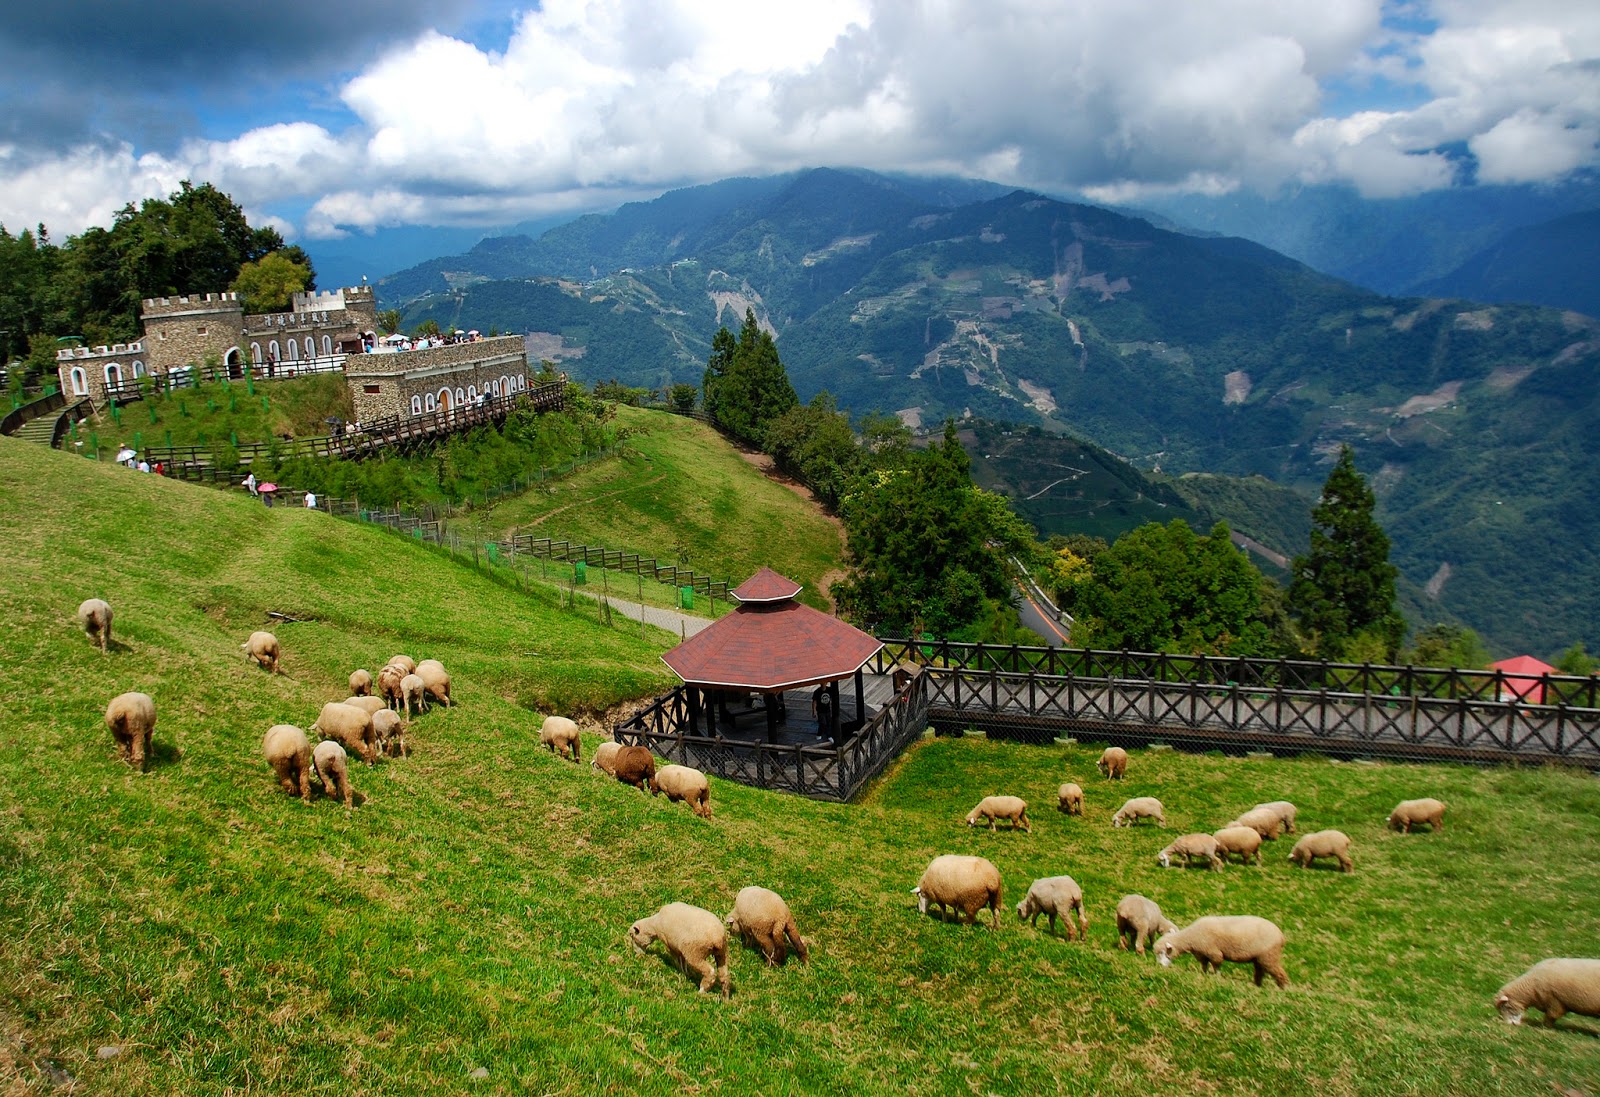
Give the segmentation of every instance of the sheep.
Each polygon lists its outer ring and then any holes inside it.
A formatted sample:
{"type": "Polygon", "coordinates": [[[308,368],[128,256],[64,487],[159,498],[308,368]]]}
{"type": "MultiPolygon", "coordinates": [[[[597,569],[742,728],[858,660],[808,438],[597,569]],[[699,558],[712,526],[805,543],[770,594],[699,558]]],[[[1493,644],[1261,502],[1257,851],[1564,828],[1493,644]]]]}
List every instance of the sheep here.
{"type": "Polygon", "coordinates": [[[425,668],[431,668],[441,671],[445,670],[444,666],[441,661],[434,659],[425,659],[417,662],[411,672],[422,674],[425,668]]]}
{"type": "Polygon", "coordinates": [[[400,682],[400,690],[404,705],[406,718],[410,719],[413,714],[413,704],[418,712],[426,711],[427,701],[427,690],[423,679],[415,674],[406,674],[400,682]]]}
{"type": "Polygon", "coordinates": [[[1568,1012],[1585,1016],[1600,1017],[1600,959],[1572,958],[1549,958],[1539,962],[1522,975],[1503,986],[1494,998],[1494,1004],[1501,1018],[1511,1024],[1521,1024],[1526,1009],[1533,1008],[1543,1011],[1545,1026],[1551,1026],[1568,1012]]]}
{"type": "Polygon", "coordinates": [[[1127,800],[1112,817],[1113,827],[1131,826],[1141,818],[1153,818],[1164,829],[1164,810],[1160,800],[1153,797],[1138,797],[1127,800]]]}
{"type": "Polygon", "coordinates": [[[739,891],[733,908],[724,919],[727,929],[738,936],[746,945],[759,948],[769,966],[782,966],[785,962],[790,944],[801,962],[809,961],[808,947],[801,937],[789,906],[777,893],[759,886],[747,886],[739,891]]]}
{"type": "Polygon", "coordinates": [[[1145,951],[1145,942],[1175,931],[1178,927],[1163,915],[1158,905],[1142,895],[1130,894],[1122,899],[1117,906],[1116,915],[1119,948],[1126,949],[1130,943],[1141,956],[1145,951]]]}
{"type": "Polygon", "coordinates": [[[1254,830],[1265,840],[1277,840],[1282,822],[1281,817],[1274,811],[1266,809],[1252,809],[1225,825],[1225,828],[1246,827],[1254,830]]]}
{"type": "Polygon", "coordinates": [[[652,796],[664,792],[670,802],[687,801],[695,815],[705,819],[712,819],[712,814],[709,804],[709,781],[704,773],[695,768],[674,764],[669,764],[659,768],[648,780],[648,786],[652,796]]]}
{"type": "Polygon", "coordinates": [[[1218,851],[1225,862],[1229,854],[1239,854],[1241,864],[1247,863],[1253,858],[1257,866],[1261,865],[1260,849],[1263,840],[1259,832],[1249,827],[1231,826],[1216,831],[1213,836],[1217,840],[1218,851]]]}
{"type": "Polygon", "coordinates": [[[1293,803],[1286,801],[1274,801],[1256,805],[1251,811],[1271,811],[1279,817],[1283,830],[1286,834],[1294,834],[1297,809],[1293,803]]]}
{"type": "Polygon", "coordinates": [[[726,927],[713,913],[679,901],[664,905],[655,915],[634,921],[629,930],[629,938],[637,954],[643,955],[650,944],[660,939],[677,966],[700,976],[699,992],[708,993],[714,983],[719,984],[722,998],[726,1000],[731,994],[727,967],[728,955],[726,927]]]}
{"type": "Polygon", "coordinates": [[[156,717],[153,699],[144,693],[126,692],[112,699],[106,710],[105,722],[119,748],[119,756],[142,772],[146,770],[147,760],[152,751],[152,740],[156,717]]]}
{"type": "Polygon", "coordinates": [[[613,776],[622,783],[634,786],[643,791],[648,791],[648,781],[654,778],[656,772],[655,759],[648,749],[640,746],[623,746],[615,755],[613,776]]]}
{"type": "Polygon", "coordinates": [[[1068,782],[1060,785],[1058,791],[1058,810],[1068,815],[1083,815],[1083,792],[1080,786],[1075,783],[1068,782]]]}
{"type": "Polygon", "coordinates": [[[1223,866],[1223,861],[1218,851],[1218,843],[1212,835],[1199,833],[1191,833],[1179,837],[1158,853],[1158,861],[1162,867],[1169,867],[1177,857],[1182,857],[1186,865],[1191,864],[1198,858],[1213,870],[1220,870],[1223,866]]]}
{"type": "Polygon", "coordinates": [[[969,925],[974,924],[978,912],[986,907],[992,911],[992,929],[999,929],[999,910],[1002,900],[1002,882],[997,868],[985,858],[965,855],[941,855],[930,862],[912,893],[917,896],[919,913],[926,914],[930,906],[940,907],[941,916],[952,910],[969,925]]]}
{"type": "Polygon", "coordinates": [[[616,756],[622,749],[622,745],[613,741],[605,741],[598,745],[593,755],[591,763],[592,768],[602,771],[609,776],[616,777],[616,756]]]}
{"type": "Polygon", "coordinates": [[[581,746],[578,725],[569,718],[558,716],[550,716],[543,721],[539,735],[540,744],[547,746],[552,752],[565,756],[569,753],[572,761],[581,762],[580,751],[581,746]]]}
{"type": "Polygon", "coordinates": [[[404,739],[404,724],[398,714],[385,707],[371,714],[375,741],[378,745],[380,751],[386,755],[400,757],[409,755],[404,739]]]}
{"type": "Polygon", "coordinates": [[[1223,961],[1253,964],[1255,985],[1260,986],[1265,975],[1271,975],[1279,987],[1286,987],[1289,981],[1281,961],[1285,938],[1283,932],[1271,921],[1255,916],[1204,916],[1185,928],[1166,933],[1156,943],[1155,950],[1161,966],[1170,966],[1174,958],[1187,953],[1198,959],[1204,972],[1219,971],[1223,961]]]}
{"type": "Polygon", "coordinates": [[[386,665],[397,666],[403,668],[403,674],[409,674],[414,672],[418,664],[411,657],[404,655],[396,655],[390,657],[386,665]]]}
{"type": "Polygon", "coordinates": [[[298,793],[303,802],[310,802],[310,776],[312,769],[312,749],[305,731],[293,725],[281,724],[270,727],[263,738],[262,747],[265,758],[283,789],[291,795],[298,793]]]}
{"type": "Polygon", "coordinates": [[[1036,927],[1038,915],[1042,913],[1048,916],[1051,934],[1056,934],[1058,914],[1064,926],[1068,940],[1074,937],[1073,912],[1077,913],[1077,938],[1085,941],[1088,922],[1085,912],[1082,888],[1068,875],[1036,879],[1030,886],[1024,898],[1016,907],[1017,917],[1036,927]]]}
{"type": "Polygon", "coordinates": [[[1404,801],[1397,805],[1388,818],[1388,827],[1409,833],[1413,825],[1428,823],[1433,831],[1438,832],[1443,830],[1443,816],[1447,805],[1433,797],[1414,800],[1404,801]]]}
{"type": "Polygon", "coordinates": [[[965,821],[969,827],[976,826],[980,820],[986,820],[991,831],[995,829],[996,819],[1010,820],[1012,830],[1020,828],[1031,834],[1031,824],[1026,815],[1027,803],[1016,796],[997,795],[984,797],[966,816],[965,821]]]}
{"type": "Polygon", "coordinates": [[[272,633],[263,631],[253,631],[245,642],[240,645],[247,661],[254,660],[261,668],[273,673],[280,673],[279,661],[281,657],[281,650],[278,640],[272,633]]]}
{"type": "Polygon", "coordinates": [[[1288,860],[1310,869],[1312,861],[1319,857],[1333,857],[1337,859],[1342,872],[1353,872],[1353,862],[1349,853],[1351,839],[1341,831],[1331,829],[1310,833],[1300,838],[1292,849],[1288,860]]]}
{"type": "Polygon", "coordinates": [[[1128,759],[1126,751],[1119,747],[1108,747],[1103,753],[1097,764],[1097,769],[1105,776],[1110,779],[1120,779],[1124,777],[1128,759]]]}
{"type": "Polygon", "coordinates": [[[377,680],[379,694],[388,706],[397,710],[403,707],[403,697],[401,684],[407,673],[401,665],[389,664],[380,670],[377,680]]]}
{"type": "Polygon", "coordinates": [[[324,740],[318,744],[313,753],[313,764],[327,795],[342,799],[346,809],[353,809],[353,789],[349,778],[347,754],[343,746],[332,740],[324,740]]]}
{"type": "Polygon", "coordinates": [[[107,653],[111,638],[113,611],[107,602],[98,598],[91,598],[82,602],[78,608],[77,615],[80,624],[88,638],[99,646],[103,654],[107,653]]]}
{"type": "Polygon", "coordinates": [[[338,702],[330,702],[325,704],[311,730],[320,734],[323,738],[337,740],[350,750],[358,753],[369,766],[376,761],[376,742],[371,715],[363,710],[338,702]]]}
{"type": "Polygon", "coordinates": [[[366,669],[358,669],[349,674],[349,685],[350,693],[354,696],[368,696],[372,695],[373,677],[366,669]]]}
{"type": "Polygon", "coordinates": [[[374,715],[378,712],[386,710],[387,706],[381,697],[355,695],[346,698],[342,703],[361,709],[370,715],[374,715]]]}
{"type": "Polygon", "coordinates": [[[434,699],[449,707],[452,705],[450,676],[437,661],[425,661],[419,664],[415,674],[422,679],[426,692],[434,699]]]}

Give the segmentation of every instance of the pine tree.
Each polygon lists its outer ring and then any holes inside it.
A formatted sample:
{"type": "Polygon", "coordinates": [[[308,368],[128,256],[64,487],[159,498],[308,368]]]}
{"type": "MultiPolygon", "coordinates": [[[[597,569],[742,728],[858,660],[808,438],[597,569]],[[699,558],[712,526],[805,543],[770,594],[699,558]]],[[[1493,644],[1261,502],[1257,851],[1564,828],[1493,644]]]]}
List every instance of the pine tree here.
{"type": "Polygon", "coordinates": [[[769,425],[798,404],[798,398],[780,359],[772,336],[761,328],[752,310],[748,310],[737,342],[724,326],[716,333],[702,385],[703,398],[707,411],[722,429],[747,444],[762,445],[769,425]]]}
{"type": "Polygon", "coordinates": [[[1291,610],[1320,655],[1338,658],[1359,638],[1380,642],[1387,658],[1392,658],[1404,635],[1404,623],[1396,604],[1395,581],[1397,570],[1388,560],[1390,541],[1373,516],[1375,496],[1356,468],[1352,449],[1344,445],[1314,510],[1309,552],[1293,561],[1289,601],[1291,610]]]}

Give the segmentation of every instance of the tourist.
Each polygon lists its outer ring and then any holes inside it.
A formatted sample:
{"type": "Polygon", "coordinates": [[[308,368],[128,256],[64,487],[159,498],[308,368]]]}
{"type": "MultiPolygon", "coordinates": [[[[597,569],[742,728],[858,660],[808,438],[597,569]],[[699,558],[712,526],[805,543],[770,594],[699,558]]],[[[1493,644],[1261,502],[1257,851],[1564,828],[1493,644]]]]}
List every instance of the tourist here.
{"type": "Polygon", "coordinates": [[[136,467],[139,472],[147,474],[151,472],[151,467],[147,460],[142,458],[138,460],[136,467]]]}
{"type": "Polygon", "coordinates": [[[247,476],[242,483],[253,496],[259,494],[257,488],[257,479],[252,471],[247,476]]]}
{"type": "Polygon", "coordinates": [[[304,504],[307,509],[316,509],[317,505],[317,498],[314,492],[308,491],[305,493],[304,504]]]}

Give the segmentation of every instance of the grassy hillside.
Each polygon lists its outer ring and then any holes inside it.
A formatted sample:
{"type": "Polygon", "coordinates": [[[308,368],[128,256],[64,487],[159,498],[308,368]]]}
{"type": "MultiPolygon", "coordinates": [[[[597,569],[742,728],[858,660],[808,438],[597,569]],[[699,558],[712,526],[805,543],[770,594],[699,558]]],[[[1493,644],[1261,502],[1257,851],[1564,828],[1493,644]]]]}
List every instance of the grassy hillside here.
{"type": "Polygon", "coordinates": [[[235,437],[241,442],[264,441],[289,435],[300,438],[327,435],[326,417],[337,416],[348,421],[354,418],[350,394],[342,374],[325,374],[272,382],[208,382],[197,387],[159,394],[102,412],[77,427],[85,452],[93,452],[91,436],[98,438],[103,459],[111,457],[120,442],[141,449],[146,446],[202,446],[219,450],[235,437]]]}
{"type": "Polygon", "coordinates": [[[715,782],[710,824],[539,749],[527,705],[595,705],[661,684],[652,646],[556,610],[399,538],[0,441],[0,551],[8,562],[0,672],[8,686],[0,763],[0,1091],[44,1093],[68,1074],[85,1093],[745,1093],[1592,1094],[1600,1069],[1596,1023],[1579,1018],[1550,1031],[1502,1026],[1488,1004],[1496,987],[1541,956],[1592,953],[1600,910],[1600,788],[1586,773],[1361,766],[1136,752],[1124,783],[1098,781],[1091,747],[1042,749],[974,740],[923,741],[858,805],[824,805],[715,782]],[[261,732],[278,720],[309,723],[323,700],[343,696],[346,671],[401,651],[441,657],[455,674],[459,706],[415,721],[412,757],[356,767],[357,810],[283,796],[258,755],[261,732]],[[724,912],[750,882],[783,892],[813,946],[812,963],[776,970],[734,947],[731,1002],[701,996],[658,955],[632,956],[626,926],[673,899],[724,912]],[[1238,968],[1204,978],[1188,958],[1168,970],[1114,946],[1112,907],[1132,890],[1154,897],[1176,921],[1225,910],[1272,916],[1288,933],[1289,990],[1256,989],[1238,968]],[[1033,877],[1072,872],[1089,896],[1090,940],[1069,944],[1005,918],[998,933],[919,918],[907,892],[928,859],[941,852],[981,852],[1001,867],[1009,906],[1033,877]],[[1216,826],[1241,807],[1280,795],[1299,802],[1303,827],[1342,827],[1355,838],[1356,874],[1290,869],[1280,840],[1259,869],[1159,870],[1153,853],[1178,832],[1216,826]],[[118,762],[100,719],[107,697],[130,687],[151,692],[160,708],[155,765],[141,776],[118,762]],[[1033,835],[973,831],[959,821],[979,795],[1004,788],[1036,803],[1033,835]],[[274,678],[243,664],[237,644],[273,608],[304,619],[280,626],[288,675],[274,678]],[[1444,834],[1386,834],[1380,821],[1398,798],[1437,794],[1452,806],[1444,834]],[[77,632],[72,609],[85,594],[104,594],[118,609],[117,648],[103,657],[77,632]],[[1113,830],[1106,821],[1124,795],[1157,794],[1168,803],[1169,829],[1113,830]],[[1048,809],[1057,782],[1071,776],[1088,788],[1087,815],[1070,821],[1048,809]]]}

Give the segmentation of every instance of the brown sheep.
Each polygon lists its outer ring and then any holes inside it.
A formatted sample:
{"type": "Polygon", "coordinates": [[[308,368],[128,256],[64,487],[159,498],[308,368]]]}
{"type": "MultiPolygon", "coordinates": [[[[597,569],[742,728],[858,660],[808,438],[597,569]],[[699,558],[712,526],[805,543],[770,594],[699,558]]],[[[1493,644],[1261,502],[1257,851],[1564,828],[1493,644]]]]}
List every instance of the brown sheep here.
{"type": "Polygon", "coordinates": [[[709,992],[714,984],[720,985],[721,995],[726,1001],[730,993],[726,927],[714,914],[701,908],[675,901],[664,906],[654,915],[634,922],[629,931],[630,940],[637,954],[643,955],[650,944],[657,940],[662,942],[676,965],[685,970],[701,976],[699,987],[701,993],[709,992]]]}
{"type": "Polygon", "coordinates": [[[1125,897],[1119,902],[1116,912],[1119,948],[1125,949],[1132,945],[1139,954],[1144,954],[1146,940],[1154,940],[1160,936],[1176,930],[1177,926],[1163,915],[1158,905],[1142,895],[1134,894],[1125,897]]]}
{"type": "Polygon", "coordinates": [[[1099,771],[1109,779],[1120,779],[1124,777],[1128,760],[1128,756],[1125,750],[1119,747],[1108,747],[1103,753],[1097,764],[1099,771]]]}
{"type": "Polygon", "coordinates": [[[103,654],[107,653],[111,637],[113,611],[107,602],[98,598],[91,598],[81,603],[77,612],[79,623],[90,640],[98,645],[103,654]]]}
{"type": "Polygon", "coordinates": [[[542,722],[538,740],[554,753],[564,756],[570,755],[571,761],[580,762],[581,744],[578,725],[569,718],[558,716],[549,716],[542,722]]]}
{"type": "Polygon", "coordinates": [[[622,749],[622,745],[616,742],[607,740],[601,743],[596,748],[591,761],[592,768],[599,770],[612,777],[616,776],[615,765],[618,752],[622,749]]]}
{"type": "Polygon", "coordinates": [[[386,709],[386,705],[382,698],[371,696],[354,695],[346,698],[342,703],[361,709],[370,715],[374,715],[378,712],[386,709]]]}
{"type": "Polygon", "coordinates": [[[1279,817],[1284,832],[1288,834],[1294,834],[1297,814],[1297,808],[1292,802],[1284,801],[1274,801],[1256,805],[1250,810],[1255,811],[1265,810],[1271,811],[1279,817]]]}
{"type": "Polygon", "coordinates": [[[387,706],[397,710],[403,708],[403,697],[401,684],[407,673],[402,666],[390,664],[380,669],[377,679],[378,695],[383,698],[387,706]]]}
{"type": "Polygon", "coordinates": [[[391,665],[401,667],[404,674],[409,674],[414,672],[418,664],[411,657],[404,655],[394,655],[388,660],[386,665],[391,665]]]}
{"type": "Polygon", "coordinates": [[[273,673],[282,673],[279,664],[281,650],[278,640],[271,632],[256,631],[251,633],[248,639],[240,645],[247,661],[255,661],[261,668],[273,673]]]}
{"type": "Polygon", "coordinates": [[[151,753],[156,714],[153,699],[144,693],[128,692],[115,697],[109,704],[105,714],[105,722],[119,748],[119,756],[142,772],[146,770],[148,757],[151,753]]]}
{"type": "Polygon", "coordinates": [[[1402,801],[1391,813],[1388,820],[1388,827],[1407,833],[1416,825],[1427,823],[1432,831],[1439,832],[1443,830],[1443,816],[1447,806],[1443,802],[1432,798],[1402,801]]]}
{"type": "Polygon", "coordinates": [[[747,945],[758,948],[770,966],[782,966],[787,958],[788,946],[792,945],[799,960],[806,962],[809,958],[808,947],[801,937],[789,906],[777,893],[759,886],[747,886],[738,893],[734,907],[724,919],[726,927],[747,945]]]}
{"type": "Polygon", "coordinates": [[[373,681],[372,675],[364,669],[358,669],[349,675],[349,688],[352,696],[368,696],[372,695],[373,681]]]}
{"type": "Polygon", "coordinates": [[[318,744],[313,752],[313,765],[327,795],[342,800],[347,809],[353,809],[353,791],[349,776],[347,754],[342,745],[332,740],[324,740],[318,744]]]}
{"type": "Polygon", "coordinates": [[[422,679],[426,692],[435,700],[449,707],[453,704],[451,694],[451,677],[437,661],[422,661],[414,673],[422,679]]]}
{"type": "Polygon", "coordinates": [[[413,715],[413,705],[418,713],[426,711],[428,695],[424,681],[420,676],[413,673],[405,675],[400,682],[401,695],[403,699],[406,718],[410,719],[413,715]]]}
{"type": "Polygon", "coordinates": [[[1058,791],[1058,810],[1068,815],[1083,815],[1083,791],[1079,785],[1069,782],[1060,785],[1058,791]]]}
{"type": "Polygon", "coordinates": [[[376,760],[376,739],[371,715],[363,710],[338,702],[331,702],[324,705],[317,720],[310,729],[326,739],[339,740],[348,750],[358,753],[367,764],[372,765],[376,760]]]}
{"type": "Polygon", "coordinates": [[[1081,887],[1069,875],[1034,880],[1024,898],[1015,908],[1020,921],[1025,920],[1036,927],[1038,915],[1042,913],[1048,916],[1050,932],[1056,934],[1058,914],[1065,928],[1068,941],[1074,938],[1073,911],[1077,913],[1077,938],[1085,941],[1088,923],[1084,908],[1084,899],[1081,887]]]}
{"type": "Polygon", "coordinates": [[[622,783],[636,787],[643,791],[648,791],[648,783],[656,774],[655,760],[649,749],[639,746],[622,746],[616,754],[614,776],[622,783]]]}
{"type": "Polygon", "coordinates": [[[669,764],[659,768],[649,780],[648,785],[651,794],[665,793],[670,802],[687,801],[695,815],[705,819],[713,818],[709,803],[709,781],[704,773],[695,768],[673,764],[669,764]]]}
{"type": "Polygon", "coordinates": [[[1351,841],[1343,832],[1336,830],[1323,830],[1300,837],[1287,859],[1309,869],[1313,860],[1319,857],[1332,857],[1338,860],[1342,872],[1348,873],[1353,872],[1353,863],[1349,852],[1351,841]]]}
{"type": "Polygon", "coordinates": [[[404,724],[398,714],[386,708],[382,708],[371,714],[373,726],[374,737],[380,751],[388,756],[403,757],[409,753],[404,740],[404,724]]]}
{"type": "Polygon", "coordinates": [[[1132,826],[1141,818],[1153,818],[1159,826],[1164,827],[1164,810],[1160,800],[1153,797],[1138,797],[1127,800],[1112,817],[1113,827],[1132,826]]]}
{"type": "Polygon", "coordinates": [[[304,802],[310,802],[310,777],[312,770],[312,749],[305,732],[294,725],[273,725],[263,737],[263,754],[283,789],[291,795],[298,794],[304,802]]]}
{"type": "Polygon", "coordinates": [[[996,820],[1000,819],[1009,820],[1012,830],[1020,828],[1031,834],[1031,824],[1026,815],[1027,803],[1016,796],[997,795],[984,797],[967,815],[965,821],[969,827],[978,825],[980,820],[987,821],[990,831],[996,830],[996,820]]]}
{"type": "Polygon", "coordinates": [[[942,855],[931,861],[912,893],[917,896],[919,913],[926,914],[930,906],[938,906],[943,917],[952,911],[970,925],[975,923],[977,913],[986,907],[992,911],[992,929],[999,929],[999,908],[1002,902],[1002,886],[1000,874],[993,863],[982,857],[959,855],[942,855]]]}
{"type": "Polygon", "coordinates": [[[1265,975],[1271,975],[1279,987],[1286,987],[1289,981],[1281,961],[1285,940],[1284,933],[1273,923],[1259,916],[1204,916],[1185,928],[1169,932],[1159,939],[1155,947],[1159,963],[1169,967],[1174,958],[1186,954],[1192,954],[1198,959],[1204,972],[1219,971],[1223,961],[1253,964],[1255,985],[1260,986],[1265,975]]]}
{"type": "Polygon", "coordinates": [[[1259,832],[1250,827],[1226,827],[1215,832],[1213,836],[1217,840],[1218,851],[1225,863],[1229,854],[1239,855],[1241,864],[1249,863],[1252,858],[1258,866],[1262,864],[1260,850],[1263,840],[1259,832]]]}
{"type": "Polygon", "coordinates": [[[1226,824],[1226,828],[1247,827],[1254,830],[1265,840],[1275,840],[1279,835],[1283,819],[1274,811],[1262,808],[1246,812],[1236,819],[1226,824]]]}
{"type": "Polygon", "coordinates": [[[1223,867],[1223,860],[1219,854],[1217,840],[1210,834],[1193,833],[1180,836],[1157,854],[1158,861],[1162,867],[1170,867],[1176,858],[1182,857],[1186,865],[1191,864],[1197,859],[1203,862],[1209,869],[1218,870],[1223,867]]]}
{"type": "Polygon", "coordinates": [[[1600,1017],[1600,960],[1581,958],[1549,958],[1539,962],[1522,975],[1503,986],[1494,999],[1494,1004],[1501,1017],[1510,1024],[1521,1024],[1525,1010],[1532,1007],[1543,1012],[1545,1026],[1551,1026],[1568,1012],[1585,1016],[1600,1017]]]}

